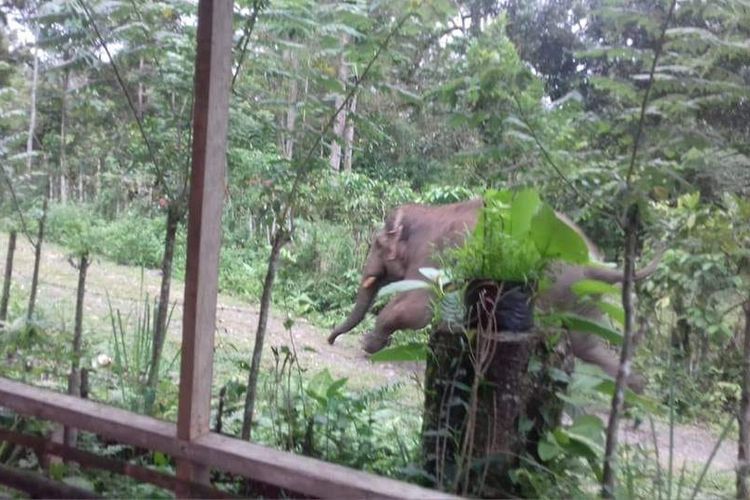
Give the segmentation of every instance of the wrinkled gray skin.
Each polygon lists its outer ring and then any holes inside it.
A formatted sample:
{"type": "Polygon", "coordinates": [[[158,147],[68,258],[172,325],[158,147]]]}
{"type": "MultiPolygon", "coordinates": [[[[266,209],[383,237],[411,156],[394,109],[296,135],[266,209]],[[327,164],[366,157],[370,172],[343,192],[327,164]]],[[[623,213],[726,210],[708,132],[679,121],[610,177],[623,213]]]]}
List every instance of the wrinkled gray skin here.
{"type": "MultiPolygon", "coordinates": [[[[434,255],[444,248],[460,244],[475,225],[478,212],[482,205],[481,198],[464,202],[438,206],[412,204],[399,207],[386,218],[384,227],[375,237],[363,270],[363,280],[358,290],[355,305],[348,318],[331,332],[327,342],[332,344],[338,336],[351,330],[361,322],[373,303],[379,289],[390,283],[405,279],[424,279],[418,268],[435,266],[434,255]]],[[[387,345],[393,332],[403,329],[420,329],[428,325],[432,317],[429,290],[415,290],[395,295],[377,316],[374,329],[363,337],[363,349],[369,353],[377,352],[387,345]]],[[[537,298],[536,306],[541,310],[566,310],[594,319],[601,319],[601,312],[594,306],[581,303],[570,286],[581,279],[594,279],[614,284],[622,281],[622,271],[600,267],[557,264],[552,270],[554,283],[537,298]]],[[[599,366],[613,378],[617,374],[619,359],[598,337],[575,331],[570,333],[572,351],[579,359],[599,366]]],[[[598,249],[585,236],[579,227],[561,214],[557,215],[584,238],[592,254],[598,255],[598,249]]],[[[643,377],[634,373],[627,382],[631,389],[641,392],[645,384],[643,377]]],[[[636,280],[641,280],[652,274],[659,262],[657,258],[636,274],[636,280]]]]}

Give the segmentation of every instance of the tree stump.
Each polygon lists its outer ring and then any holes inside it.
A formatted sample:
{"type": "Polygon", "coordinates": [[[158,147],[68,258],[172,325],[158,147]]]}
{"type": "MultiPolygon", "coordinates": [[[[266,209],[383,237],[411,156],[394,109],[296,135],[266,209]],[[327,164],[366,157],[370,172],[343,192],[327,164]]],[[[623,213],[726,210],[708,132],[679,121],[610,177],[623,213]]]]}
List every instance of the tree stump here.
{"type": "Polygon", "coordinates": [[[515,489],[509,473],[519,466],[522,457],[537,459],[537,443],[547,430],[559,425],[564,403],[554,394],[565,389],[567,379],[561,372],[572,373],[573,361],[565,336],[556,331],[533,330],[528,333],[470,331],[466,334],[444,324],[432,330],[429,342],[430,352],[426,365],[425,402],[422,435],[422,454],[426,472],[436,487],[465,495],[505,497],[514,495],[515,489]]]}

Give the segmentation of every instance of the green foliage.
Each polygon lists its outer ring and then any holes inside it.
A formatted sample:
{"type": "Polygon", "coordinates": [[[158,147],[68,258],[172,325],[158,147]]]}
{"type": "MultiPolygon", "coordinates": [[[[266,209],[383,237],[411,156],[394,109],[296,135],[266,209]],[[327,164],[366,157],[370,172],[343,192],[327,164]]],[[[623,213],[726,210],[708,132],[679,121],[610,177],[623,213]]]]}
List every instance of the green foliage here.
{"type": "MultiPolygon", "coordinates": [[[[420,419],[398,402],[400,388],[395,386],[356,391],[349,389],[347,378],[334,378],[327,369],[309,375],[298,365],[293,351],[286,346],[273,347],[273,369],[262,375],[260,386],[261,394],[257,410],[253,435],[255,439],[284,449],[386,475],[402,477],[405,469],[415,457],[418,445],[417,432],[420,419]]],[[[237,432],[241,424],[242,400],[244,393],[244,384],[231,382],[227,386],[227,396],[225,421],[229,424],[229,432],[237,432]]]]}
{"type": "Polygon", "coordinates": [[[413,361],[424,361],[427,357],[428,351],[424,342],[417,342],[386,348],[374,354],[370,358],[371,361],[376,362],[413,361]]]}
{"type": "MultiPolygon", "coordinates": [[[[119,263],[156,268],[160,265],[163,252],[164,226],[165,222],[163,217],[145,217],[134,212],[123,214],[115,221],[107,221],[95,215],[88,206],[72,205],[52,205],[49,210],[47,235],[50,240],[66,246],[77,252],[85,249],[108,257],[119,263]]],[[[184,246],[185,233],[178,233],[178,246],[184,246]]]]}
{"type": "Polygon", "coordinates": [[[420,203],[431,204],[438,205],[463,201],[469,199],[475,195],[473,191],[463,186],[429,186],[421,192],[416,201],[420,203]]]}
{"type": "MultiPolygon", "coordinates": [[[[565,0],[560,2],[446,2],[321,2],[290,0],[260,4],[243,0],[235,14],[239,30],[232,92],[220,289],[250,299],[259,295],[269,251],[270,233],[280,225],[296,228],[291,244],[284,249],[274,297],[276,304],[329,325],[349,307],[372,231],[393,207],[403,202],[448,203],[468,198],[489,186],[532,186],[550,205],[574,217],[610,259],[621,258],[620,208],[635,200],[642,205],[646,223],[639,244],[650,250],[652,239],[667,240],[669,248],[654,278],[640,285],[639,317],[647,334],[640,358],[652,382],[649,389],[665,400],[671,386],[678,418],[720,420],[721,412],[735,410],[741,385],[740,308],[748,289],[750,158],[747,28],[750,14],[745,0],[679,2],[655,73],[632,186],[624,189],[636,122],[658,33],[666,12],[666,2],[565,0]],[[415,11],[357,91],[357,107],[347,119],[353,125],[352,172],[334,174],[325,167],[333,133],[316,140],[336,101],[357,79],[397,17],[411,9],[415,11]],[[301,155],[310,148],[315,151],[296,211],[288,220],[279,220],[301,155]],[[672,371],[649,361],[673,355],[678,368],[672,371]],[[465,23],[467,14],[481,16],[482,23],[465,23]]],[[[164,204],[181,198],[189,161],[196,4],[182,1],[134,2],[91,0],[92,20],[70,1],[10,2],[3,14],[13,25],[0,24],[0,215],[4,227],[21,227],[19,209],[33,233],[48,179],[52,193],[47,236],[75,255],[90,251],[121,263],[158,268],[164,248],[164,204]],[[40,54],[31,170],[26,169],[33,55],[28,34],[33,33],[40,54]],[[90,25],[96,21],[137,111],[132,110],[90,25]],[[6,177],[14,188],[20,207],[13,203],[6,177]],[[140,116],[147,145],[133,115],[140,116]]],[[[354,393],[321,374],[308,395],[304,379],[285,410],[291,430],[267,431],[268,442],[301,448],[309,415],[314,417],[314,449],[319,455],[369,466],[362,458],[369,450],[388,474],[407,461],[386,424],[403,416],[368,425],[354,393]],[[357,420],[344,414],[345,402],[356,408],[357,420]],[[358,432],[366,443],[354,451],[358,432]]],[[[524,281],[541,277],[545,259],[560,253],[572,241],[551,212],[520,203],[516,212],[499,202],[488,211],[514,222],[480,236],[503,251],[492,258],[478,246],[464,248],[464,268],[454,275],[487,274],[524,281]]],[[[23,312],[21,281],[14,284],[10,321],[0,338],[7,360],[4,374],[61,386],[68,334],[63,326],[17,321],[23,312]]],[[[551,476],[528,468],[516,477],[530,495],[585,496],[591,473],[586,457],[570,448],[569,430],[552,437],[563,453],[550,459],[551,476]]],[[[652,497],[653,457],[628,449],[627,493],[652,497]]],[[[622,324],[622,309],[596,296],[615,292],[602,284],[577,283],[574,291],[622,324]]],[[[440,299],[436,318],[460,317],[460,294],[427,276],[440,299]]],[[[141,320],[118,330],[120,351],[144,354],[141,320]]],[[[96,379],[118,387],[120,373],[134,380],[139,369],[122,366],[116,374],[97,367],[96,379]]],[[[569,318],[578,327],[617,342],[617,329],[569,318]]],[[[185,231],[179,228],[176,265],[185,262],[185,231]]],[[[164,390],[165,413],[172,413],[169,390],[164,390]]],[[[395,348],[408,353],[413,334],[395,348]]],[[[269,403],[262,428],[271,430],[269,403]]],[[[104,400],[122,392],[99,389],[104,400]]],[[[97,490],[111,477],[95,478],[97,490]]],[[[397,406],[391,393],[381,403],[397,406]]]]}
{"type": "MultiPolygon", "coordinates": [[[[112,401],[137,413],[144,413],[155,406],[158,414],[174,413],[175,410],[170,389],[173,385],[169,379],[179,352],[175,353],[169,364],[160,363],[161,374],[158,378],[160,384],[155,393],[148,385],[145,377],[151,369],[155,319],[157,311],[157,303],[149,300],[148,296],[143,294],[143,286],[141,277],[141,300],[131,312],[124,316],[119,309],[114,309],[108,298],[112,335],[110,352],[115,353],[112,359],[105,355],[101,361],[95,359],[94,363],[109,368],[113,380],[109,381],[113,385],[112,401]]],[[[167,327],[169,326],[172,310],[167,320],[167,327]]]]}
{"type": "Polygon", "coordinates": [[[542,203],[537,193],[531,189],[516,193],[505,191],[488,191],[485,195],[485,206],[480,212],[476,227],[463,246],[452,253],[454,278],[466,280],[474,278],[482,278],[508,282],[526,282],[539,280],[550,263],[558,259],[570,262],[583,263],[588,261],[588,248],[579,234],[557,217],[549,207],[542,203]]]}

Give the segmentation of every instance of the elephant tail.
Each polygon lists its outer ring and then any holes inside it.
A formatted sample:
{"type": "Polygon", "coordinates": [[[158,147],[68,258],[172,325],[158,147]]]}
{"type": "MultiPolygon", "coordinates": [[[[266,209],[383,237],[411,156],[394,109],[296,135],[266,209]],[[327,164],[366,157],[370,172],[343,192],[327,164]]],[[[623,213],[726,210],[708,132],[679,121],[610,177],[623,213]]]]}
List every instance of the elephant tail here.
{"type": "MultiPolygon", "coordinates": [[[[623,271],[619,269],[613,269],[601,267],[588,267],[586,270],[586,277],[589,279],[597,280],[613,284],[622,282],[624,277],[623,271]]],[[[663,255],[665,249],[660,249],[653,259],[643,268],[635,272],[635,281],[640,281],[647,278],[656,271],[663,255]]]]}

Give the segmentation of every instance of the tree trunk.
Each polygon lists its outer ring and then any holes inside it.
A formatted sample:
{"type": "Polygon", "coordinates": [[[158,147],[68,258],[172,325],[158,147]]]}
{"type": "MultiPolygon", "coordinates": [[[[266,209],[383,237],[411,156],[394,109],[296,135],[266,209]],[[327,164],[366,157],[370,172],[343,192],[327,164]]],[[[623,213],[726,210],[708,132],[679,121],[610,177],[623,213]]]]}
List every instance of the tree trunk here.
{"type": "Polygon", "coordinates": [[[184,214],[182,209],[172,202],[167,210],[166,233],[164,243],[164,253],[161,268],[162,278],[159,299],[154,327],[151,361],[149,368],[145,398],[145,405],[146,413],[151,413],[157,389],[162,352],[167,332],[167,319],[169,308],[171,278],[177,229],[184,214]]]}
{"type": "Polygon", "coordinates": [[[750,298],[744,303],[744,318],[745,322],[744,335],[743,362],[743,379],[740,411],[738,416],[739,424],[738,459],[736,485],[737,499],[747,500],[750,496],[750,489],[748,486],[748,474],[750,471],[750,298]]]}
{"type": "MultiPolygon", "coordinates": [[[[62,204],[66,203],[68,198],[67,174],[66,153],[66,135],[67,131],[66,127],[67,117],[67,97],[69,86],[69,68],[66,67],[63,74],[61,101],[60,140],[59,165],[59,199],[62,204]]],[[[64,56],[66,60],[70,57],[67,51],[64,56]]]]}
{"type": "MultiPolygon", "coordinates": [[[[34,49],[34,54],[30,96],[29,127],[27,139],[26,152],[27,173],[31,172],[33,163],[32,158],[33,150],[34,134],[36,126],[36,115],[37,111],[36,106],[36,101],[38,81],[38,68],[39,60],[38,49],[35,44],[34,49]]],[[[38,32],[35,32],[35,41],[37,38],[38,32]]]]}
{"type": "Polygon", "coordinates": [[[674,304],[674,311],[677,318],[674,328],[671,330],[670,341],[674,354],[677,359],[684,367],[688,374],[692,374],[691,364],[692,356],[691,336],[692,336],[691,328],[686,316],[686,312],[682,296],[678,293],[675,297],[674,304]]]}
{"type": "Polygon", "coordinates": [[[296,125],[297,113],[298,89],[298,84],[295,77],[299,68],[299,63],[297,55],[295,51],[288,48],[285,59],[289,60],[291,70],[290,72],[293,76],[289,84],[289,90],[287,111],[285,115],[282,138],[282,151],[283,157],[287,160],[291,160],[293,156],[294,144],[294,134],[296,125]]]}
{"type": "Polygon", "coordinates": [[[143,119],[144,114],[145,96],[145,88],[143,84],[144,74],[144,60],[142,56],[139,60],[139,79],[137,91],[137,114],[139,119],[143,119]]]}
{"type": "Polygon", "coordinates": [[[261,298],[258,325],[256,332],[255,342],[248,380],[241,437],[244,441],[251,439],[253,413],[256,401],[258,377],[269,315],[271,307],[272,293],[280,252],[288,240],[286,235],[280,227],[275,236],[271,250],[261,298]]]}
{"type": "MultiPolygon", "coordinates": [[[[76,300],[76,305],[74,323],[74,333],[72,349],[72,357],[71,368],[68,381],[68,394],[77,397],[81,397],[81,386],[82,382],[81,369],[82,345],[82,332],[83,310],[87,270],[89,266],[89,257],[88,252],[84,252],[80,257],[78,269],[79,273],[76,300]]],[[[77,441],[77,429],[66,427],[64,434],[64,443],[68,446],[75,446],[77,441]]]]}
{"type": "Polygon", "coordinates": [[[602,481],[602,496],[613,499],[615,495],[616,469],[616,461],[618,441],[619,419],[623,410],[626,382],[630,378],[631,362],[633,347],[632,339],[635,328],[635,308],[633,302],[636,244],[638,228],[640,224],[639,207],[635,204],[629,207],[625,229],[624,277],[622,287],[622,302],[625,315],[623,338],[621,350],[620,364],[615,382],[615,390],[612,400],[607,430],[602,481]]]}
{"type": "Polygon", "coordinates": [[[466,496],[513,498],[519,493],[509,479],[509,472],[520,465],[519,457],[528,454],[536,457],[539,440],[547,431],[559,425],[564,404],[554,393],[565,390],[566,384],[551,376],[551,370],[559,369],[572,373],[573,358],[565,340],[552,350],[546,346],[544,333],[539,331],[529,333],[478,331],[472,341],[445,325],[441,325],[430,334],[425,380],[425,401],[422,432],[422,454],[425,471],[436,480],[434,486],[466,496]],[[541,361],[541,369],[529,370],[529,364],[532,359],[541,361]],[[529,430],[521,430],[518,425],[527,421],[532,424],[529,430]]]}
{"type": "Polygon", "coordinates": [[[0,298],[0,322],[4,323],[7,318],[7,312],[9,301],[13,267],[13,263],[17,237],[17,231],[11,230],[9,234],[8,244],[6,258],[2,296],[0,298]]]}
{"type": "Polygon", "coordinates": [[[339,57],[337,72],[337,77],[342,86],[343,90],[341,94],[336,95],[334,103],[334,110],[338,110],[333,126],[333,138],[331,142],[329,162],[331,169],[335,172],[339,172],[341,168],[342,152],[342,145],[344,141],[347,119],[347,106],[343,107],[346,91],[348,75],[348,69],[343,50],[346,43],[346,35],[341,37],[342,51],[339,57]]]}
{"type": "Polygon", "coordinates": [[[354,135],[354,117],[356,110],[357,100],[357,96],[355,93],[350,102],[348,108],[348,113],[346,125],[344,141],[345,139],[343,171],[351,172],[352,168],[353,147],[354,135]]]}
{"type": "Polygon", "coordinates": [[[94,183],[94,191],[93,196],[95,200],[98,199],[99,195],[101,191],[101,181],[103,160],[100,156],[97,161],[95,176],[94,183]]]}
{"type": "Polygon", "coordinates": [[[481,3],[481,0],[473,0],[470,5],[470,18],[471,22],[470,29],[470,34],[472,38],[477,38],[481,33],[481,27],[483,16],[483,12],[481,3]]]}
{"type": "Polygon", "coordinates": [[[34,245],[35,255],[32,278],[27,314],[28,320],[32,319],[35,307],[38,288],[39,274],[41,259],[42,244],[43,244],[49,197],[49,189],[46,189],[43,201],[43,208],[41,217],[38,224],[38,229],[37,238],[34,245]]]}
{"type": "Polygon", "coordinates": [[[85,202],[84,183],[84,166],[82,162],[79,162],[78,181],[78,199],[81,203],[85,202]]]}

